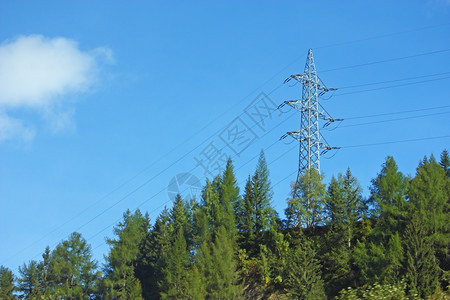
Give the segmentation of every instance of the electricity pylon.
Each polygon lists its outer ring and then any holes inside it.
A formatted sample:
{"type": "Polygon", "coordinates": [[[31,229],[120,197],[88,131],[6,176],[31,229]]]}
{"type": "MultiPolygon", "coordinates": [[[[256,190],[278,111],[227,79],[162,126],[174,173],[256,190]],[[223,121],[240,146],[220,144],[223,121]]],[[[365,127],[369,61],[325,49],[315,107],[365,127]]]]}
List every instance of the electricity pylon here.
{"type": "Polygon", "coordinates": [[[301,117],[300,130],[288,132],[280,138],[282,139],[289,135],[300,142],[298,175],[297,176],[296,187],[299,187],[299,178],[303,175],[306,170],[317,169],[320,173],[320,156],[326,152],[333,149],[340,149],[337,147],[330,147],[324,138],[320,133],[319,128],[319,119],[325,120],[324,128],[334,121],[340,121],[343,119],[333,119],[319,103],[319,97],[329,91],[337,90],[332,88],[327,88],[317,75],[313,56],[312,49],[309,49],[307,59],[305,66],[304,73],[290,76],[285,82],[294,79],[302,84],[302,98],[299,100],[292,100],[284,101],[280,106],[288,105],[301,112],[301,117]]]}

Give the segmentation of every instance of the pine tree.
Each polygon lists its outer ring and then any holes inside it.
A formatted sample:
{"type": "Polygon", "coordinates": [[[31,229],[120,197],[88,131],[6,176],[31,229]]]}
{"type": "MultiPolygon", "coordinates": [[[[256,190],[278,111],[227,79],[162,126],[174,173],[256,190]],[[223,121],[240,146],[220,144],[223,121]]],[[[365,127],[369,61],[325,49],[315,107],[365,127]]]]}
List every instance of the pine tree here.
{"type": "Polygon", "coordinates": [[[41,272],[41,282],[40,282],[43,295],[48,297],[51,293],[51,288],[54,282],[51,275],[50,265],[51,259],[51,253],[50,248],[51,247],[47,246],[42,256],[43,259],[40,264],[41,272]]]}
{"type": "Polygon", "coordinates": [[[323,178],[317,169],[311,169],[305,171],[304,175],[299,178],[298,186],[293,186],[292,198],[288,200],[288,207],[286,210],[286,215],[288,219],[288,226],[292,228],[299,228],[304,226],[311,231],[317,226],[322,224],[324,220],[325,196],[325,184],[322,183],[323,178]]]}
{"type": "Polygon", "coordinates": [[[199,270],[196,265],[193,265],[188,275],[187,283],[188,287],[187,294],[187,298],[192,299],[205,299],[206,297],[206,287],[205,280],[206,280],[204,276],[199,270]]]}
{"type": "Polygon", "coordinates": [[[388,238],[397,231],[402,232],[405,226],[407,211],[407,204],[406,197],[408,189],[408,180],[398,169],[398,167],[393,157],[388,156],[382,167],[381,171],[376,178],[372,180],[371,195],[371,201],[377,208],[374,214],[374,217],[379,217],[377,224],[382,230],[378,231],[382,240],[386,237],[388,238]]]}
{"type": "Polygon", "coordinates": [[[235,210],[236,214],[238,233],[242,244],[244,243],[249,246],[255,244],[255,217],[256,213],[255,208],[253,204],[253,189],[251,179],[249,175],[245,185],[244,195],[241,199],[240,203],[235,210]]]}
{"type": "Polygon", "coordinates": [[[229,233],[230,239],[235,240],[237,237],[236,224],[235,213],[235,209],[238,204],[240,200],[240,193],[236,178],[235,177],[233,165],[230,157],[227,162],[226,167],[222,175],[221,179],[220,198],[220,202],[223,208],[223,219],[220,223],[220,225],[223,225],[228,233],[229,233]]]}
{"type": "Polygon", "coordinates": [[[15,299],[17,298],[13,294],[15,290],[16,289],[14,285],[14,277],[13,273],[9,269],[2,266],[0,266],[0,299],[8,300],[15,299]]]}
{"type": "Polygon", "coordinates": [[[349,168],[344,175],[339,174],[337,179],[333,177],[328,189],[326,209],[329,220],[329,231],[326,237],[326,242],[322,249],[324,252],[323,256],[326,272],[324,275],[328,295],[336,295],[341,289],[355,284],[355,276],[351,260],[357,228],[357,222],[361,220],[365,214],[365,206],[362,201],[361,188],[358,183],[356,178],[352,175],[349,168]]]}
{"type": "Polygon", "coordinates": [[[140,282],[136,277],[136,269],[138,266],[138,260],[140,252],[140,246],[146,236],[148,230],[149,222],[148,218],[143,217],[138,209],[132,215],[128,209],[123,216],[123,220],[114,228],[114,232],[118,239],[108,239],[107,242],[111,247],[109,254],[106,258],[107,264],[105,270],[104,290],[105,297],[116,299],[142,299],[142,290],[140,282]]]}
{"type": "Polygon", "coordinates": [[[40,298],[42,295],[41,285],[42,277],[42,273],[41,268],[39,263],[33,260],[19,268],[19,274],[17,290],[21,293],[23,298],[30,299],[40,298]]]}
{"type": "Polygon", "coordinates": [[[444,171],[447,177],[450,178],[450,156],[447,150],[446,149],[442,151],[440,158],[440,164],[444,171]]]}
{"type": "Polygon", "coordinates": [[[183,227],[178,229],[175,240],[169,250],[167,264],[163,271],[163,280],[160,280],[161,296],[162,299],[185,299],[188,293],[188,270],[190,263],[189,250],[188,252],[185,236],[183,231],[183,227]]]}
{"type": "Polygon", "coordinates": [[[408,204],[406,197],[408,190],[408,178],[401,173],[393,157],[388,156],[385,162],[382,166],[382,170],[372,182],[370,203],[376,208],[372,213],[372,218],[376,220],[375,225],[370,234],[368,241],[364,243],[359,243],[353,257],[361,275],[360,277],[361,283],[372,284],[376,282],[385,283],[391,283],[399,280],[398,275],[401,269],[404,257],[401,238],[406,226],[408,210],[408,204]]]}
{"type": "Polygon", "coordinates": [[[80,234],[75,232],[70,235],[68,239],[61,242],[51,253],[50,266],[50,273],[53,278],[52,293],[56,296],[64,296],[68,299],[77,299],[89,297],[94,292],[93,285],[96,280],[96,262],[92,259],[91,248],[80,234]]]}
{"type": "Polygon", "coordinates": [[[240,241],[243,248],[247,249],[249,253],[254,254],[259,252],[259,245],[264,243],[264,233],[275,223],[276,217],[275,211],[271,206],[272,195],[271,184],[269,178],[269,173],[266,162],[264,152],[261,151],[256,170],[253,176],[247,180],[243,197],[237,209],[237,224],[240,236],[240,241]]]}
{"type": "Polygon", "coordinates": [[[323,281],[321,277],[321,266],[316,258],[316,254],[311,241],[305,238],[302,238],[298,245],[295,245],[289,248],[288,256],[288,260],[286,265],[284,286],[291,298],[300,299],[324,299],[326,298],[324,290],[323,281]]]}
{"type": "Polygon", "coordinates": [[[433,156],[429,159],[425,158],[418,167],[416,175],[411,182],[409,194],[410,200],[414,207],[414,213],[418,213],[423,221],[424,230],[433,244],[435,253],[438,258],[439,266],[444,270],[448,270],[450,263],[449,255],[450,231],[449,197],[448,192],[448,179],[443,169],[435,160],[433,156]]]}
{"type": "Polygon", "coordinates": [[[185,239],[190,246],[192,243],[192,218],[191,213],[187,204],[182,198],[180,194],[177,194],[174,201],[173,206],[170,213],[170,217],[171,231],[176,234],[181,228],[185,235],[185,239]]]}
{"type": "Polygon", "coordinates": [[[231,160],[228,160],[227,166],[222,176],[214,178],[213,182],[207,182],[202,195],[202,203],[197,207],[194,213],[195,234],[194,239],[194,264],[192,269],[199,273],[189,281],[194,285],[192,288],[212,299],[226,299],[233,298],[238,293],[239,289],[237,285],[236,258],[236,232],[234,207],[239,198],[239,190],[237,186],[232,167],[231,160]],[[200,280],[204,281],[200,285],[200,280]]]}
{"type": "Polygon", "coordinates": [[[405,231],[405,245],[407,258],[406,273],[409,288],[412,295],[416,294],[420,297],[424,298],[432,294],[439,283],[438,280],[440,271],[436,261],[432,244],[432,241],[427,234],[426,225],[422,220],[420,214],[414,213],[405,231]]]}
{"type": "Polygon", "coordinates": [[[170,213],[165,207],[157,218],[152,228],[145,238],[141,245],[140,254],[140,269],[138,273],[140,276],[139,278],[142,284],[144,299],[160,299],[161,288],[159,282],[164,276],[163,271],[166,267],[169,254],[169,250],[171,246],[172,233],[171,231],[173,227],[170,223],[170,213]]]}

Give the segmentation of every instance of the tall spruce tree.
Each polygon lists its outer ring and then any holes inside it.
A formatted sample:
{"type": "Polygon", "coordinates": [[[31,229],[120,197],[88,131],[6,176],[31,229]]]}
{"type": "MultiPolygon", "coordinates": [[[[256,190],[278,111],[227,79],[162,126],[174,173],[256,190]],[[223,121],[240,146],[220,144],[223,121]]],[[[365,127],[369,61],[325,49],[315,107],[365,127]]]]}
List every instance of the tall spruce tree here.
{"type": "Polygon", "coordinates": [[[164,278],[163,270],[166,268],[169,255],[169,250],[171,246],[172,232],[171,233],[173,227],[170,223],[171,218],[170,213],[167,208],[164,208],[162,212],[158,215],[152,228],[145,238],[141,246],[139,258],[140,264],[139,264],[137,273],[142,284],[143,294],[145,299],[160,299],[161,288],[159,283],[162,278],[164,278]]]}
{"type": "Polygon", "coordinates": [[[13,299],[17,299],[14,295],[15,288],[14,281],[14,276],[12,272],[12,271],[5,267],[1,266],[0,267],[0,299],[10,300],[13,299]]]}
{"type": "Polygon", "coordinates": [[[205,284],[204,288],[208,299],[235,299],[240,293],[241,288],[238,283],[238,279],[237,266],[234,247],[232,240],[229,239],[229,234],[224,226],[220,226],[217,231],[213,242],[203,242],[195,259],[195,266],[202,274],[205,284]]]}
{"type": "Polygon", "coordinates": [[[188,272],[190,264],[190,258],[185,236],[183,229],[181,226],[176,233],[175,239],[169,249],[167,263],[165,267],[162,271],[163,275],[163,279],[159,281],[161,290],[161,299],[186,299],[188,292],[188,272]]]}
{"type": "Polygon", "coordinates": [[[440,271],[434,254],[433,243],[427,232],[426,225],[423,221],[421,215],[417,213],[413,213],[410,221],[405,231],[405,244],[407,260],[406,269],[406,276],[408,283],[409,290],[411,295],[417,295],[422,298],[425,298],[433,293],[439,282],[438,280],[440,271]]]}
{"type": "Polygon", "coordinates": [[[109,256],[105,257],[107,264],[105,268],[104,293],[105,297],[113,299],[142,299],[142,290],[140,281],[136,277],[136,269],[139,263],[140,246],[147,234],[149,225],[149,219],[143,216],[138,209],[133,215],[128,209],[123,216],[123,220],[118,225],[114,227],[114,232],[118,239],[108,239],[107,242],[110,246],[109,256]]]}
{"type": "Polygon", "coordinates": [[[435,253],[438,258],[439,265],[443,270],[448,271],[450,263],[449,253],[450,237],[450,221],[449,206],[448,183],[448,179],[443,169],[435,160],[432,155],[429,159],[425,158],[418,167],[416,175],[411,182],[409,193],[410,201],[413,205],[414,212],[418,214],[423,221],[424,230],[431,240],[433,244],[435,253]]]}
{"type": "Polygon", "coordinates": [[[254,175],[248,179],[245,188],[244,195],[237,210],[238,228],[241,238],[241,246],[251,253],[255,254],[259,252],[259,245],[264,243],[264,234],[276,220],[276,214],[271,205],[272,197],[272,192],[268,169],[264,153],[262,150],[260,155],[254,175]]]}
{"type": "Polygon", "coordinates": [[[227,162],[226,167],[223,173],[221,178],[220,191],[220,202],[223,209],[222,219],[219,225],[223,225],[226,230],[229,234],[230,239],[234,241],[237,237],[236,225],[235,212],[235,208],[238,204],[240,200],[240,193],[236,178],[235,179],[234,168],[230,157],[227,162]]]}
{"type": "Polygon", "coordinates": [[[286,215],[288,219],[288,227],[295,228],[305,227],[311,231],[317,226],[323,224],[324,219],[325,199],[325,185],[323,182],[323,176],[315,169],[305,170],[305,173],[299,179],[298,186],[293,186],[292,193],[292,198],[288,200],[288,206],[286,210],[286,215]]]}
{"type": "Polygon", "coordinates": [[[54,297],[65,297],[65,299],[78,299],[90,297],[94,292],[94,285],[97,279],[97,274],[96,270],[97,264],[92,258],[91,248],[80,234],[75,232],[70,235],[68,239],[61,242],[51,253],[50,265],[49,269],[53,280],[52,289],[52,293],[54,297]]]}
{"type": "Polygon", "coordinates": [[[238,292],[236,265],[236,229],[234,215],[234,205],[239,199],[239,190],[237,186],[232,167],[231,160],[228,160],[227,166],[221,177],[216,177],[212,183],[207,181],[202,197],[202,202],[194,214],[195,232],[196,232],[195,241],[196,253],[192,270],[197,270],[198,274],[191,280],[192,288],[200,292],[205,294],[207,298],[216,299],[226,299],[233,298],[238,292]],[[199,278],[203,279],[203,284],[200,284],[199,278]]]}
{"type": "Polygon", "coordinates": [[[450,178],[450,156],[447,150],[445,150],[447,149],[443,150],[440,156],[440,164],[444,171],[447,177],[450,178]]]}
{"type": "Polygon", "coordinates": [[[325,273],[324,278],[326,282],[326,286],[327,294],[335,296],[342,289],[349,286],[355,285],[355,275],[352,264],[352,255],[357,228],[357,222],[361,221],[365,214],[365,206],[362,201],[362,190],[356,179],[351,173],[350,169],[347,169],[345,175],[339,174],[337,179],[333,176],[329,186],[327,196],[327,210],[329,229],[326,239],[326,244],[320,249],[324,252],[323,256],[325,273]]]}
{"type": "Polygon", "coordinates": [[[284,279],[284,288],[287,292],[289,297],[295,299],[326,299],[323,282],[321,276],[321,266],[316,257],[316,252],[314,249],[313,242],[309,239],[303,236],[300,241],[295,242],[299,244],[293,244],[289,247],[284,279]]]}
{"type": "Polygon", "coordinates": [[[17,289],[25,299],[39,299],[43,294],[41,286],[42,276],[43,274],[41,265],[37,261],[32,260],[27,264],[23,264],[23,266],[19,267],[19,271],[18,284],[17,289]]]}
{"type": "Polygon", "coordinates": [[[382,167],[381,171],[376,178],[372,180],[370,203],[375,208],[372,212],[372,218],[376,220],[375,226],[371,232],[368,240],[364,243],[358,243],[354,253],[353,258],[358,268],[360,283],[368,284],[372,284],[376,282],[386,283],[390,283],[398,281],[404,258],[401,238],[406,226],[408,211],[408,204],[406,197],[408,190],[408,183],[409,179],[400,172],[396,163],[393,157],[388,156],[382,167]]]}
{"type": "Polygon", "coordinates": [[[378,231],[380,238],[387,237],[387,240],[394,233],[398,231],[401,232],[404,230],[405,226],[407,211],[407,203],[406,199],[408,190],[408,178],[403,175],[398,169],[398,167],[393,157],[388,156],[382,167],[381,171],[376,178],[372,180],[371,193],[371,203],[377,208],[373,216],[378,218],[377,225],[383,229],[378,231]]]}

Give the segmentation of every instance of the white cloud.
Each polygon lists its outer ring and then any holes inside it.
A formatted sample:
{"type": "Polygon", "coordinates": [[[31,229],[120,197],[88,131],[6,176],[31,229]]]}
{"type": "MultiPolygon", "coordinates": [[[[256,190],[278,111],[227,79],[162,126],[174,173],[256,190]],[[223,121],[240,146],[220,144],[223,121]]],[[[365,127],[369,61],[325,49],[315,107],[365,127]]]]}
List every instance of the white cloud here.
{"type": "MultiPolygon", "coordinates": [[[[49,38],[39,35],[19,36],[12,40],[7,40],[0,45],[0,108],[4,111],[23,108],[33,109],[47,119],[51,116],[55,119],[50,120],[49,125],[56,124],[56,131],[60,130],[62,125],[72,123],[66,118],[71,115],[60,109],[65,106],[70,95],[86,92],[94,86],[98,75],[98,64],[100,57],[109,63],[114,63],[114,58],[110,49],[102,47],[87,51],[81,51],[76,41],[62,37],[54,38],[49,38]],[[57,111],[52,111],[52,107],[58,107],[57,111]]],[[[4,131],[2,126],[9,123],[0,123],[0,131],[4,131]]]]}
{"type": "Polygon", "coordinates": [[[8,140],[17,138],[23,141],[28,142],[32,141],[35,136],[35,131],[33,128],[27,127],[23,124],[23,121],[18,119],[12,118],[8,116],[2,112],[0,112],[0,142],[8,140]]]}

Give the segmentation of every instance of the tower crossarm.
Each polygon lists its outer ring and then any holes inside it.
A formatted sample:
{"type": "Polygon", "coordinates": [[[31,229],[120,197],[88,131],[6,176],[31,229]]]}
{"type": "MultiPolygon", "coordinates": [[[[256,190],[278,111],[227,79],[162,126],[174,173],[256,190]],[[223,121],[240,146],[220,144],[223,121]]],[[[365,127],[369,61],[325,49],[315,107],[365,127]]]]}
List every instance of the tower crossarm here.
{"type": "MultiPolygon", "coordinates": [[[[305,113],[308,109],[308,104],[307,100],[288,100],[283,102],[283,104],[288,105],[300,112],[305,113]]],[[[336,119],[332,118],[330,114],[319,104],[320,109],[318,111],[318,117],[322,119],[323,120],[328,121],[324,124],[323,128],[328,126],[332,123],[336,121],[343,121],[343,119],[336,119]]]]}

